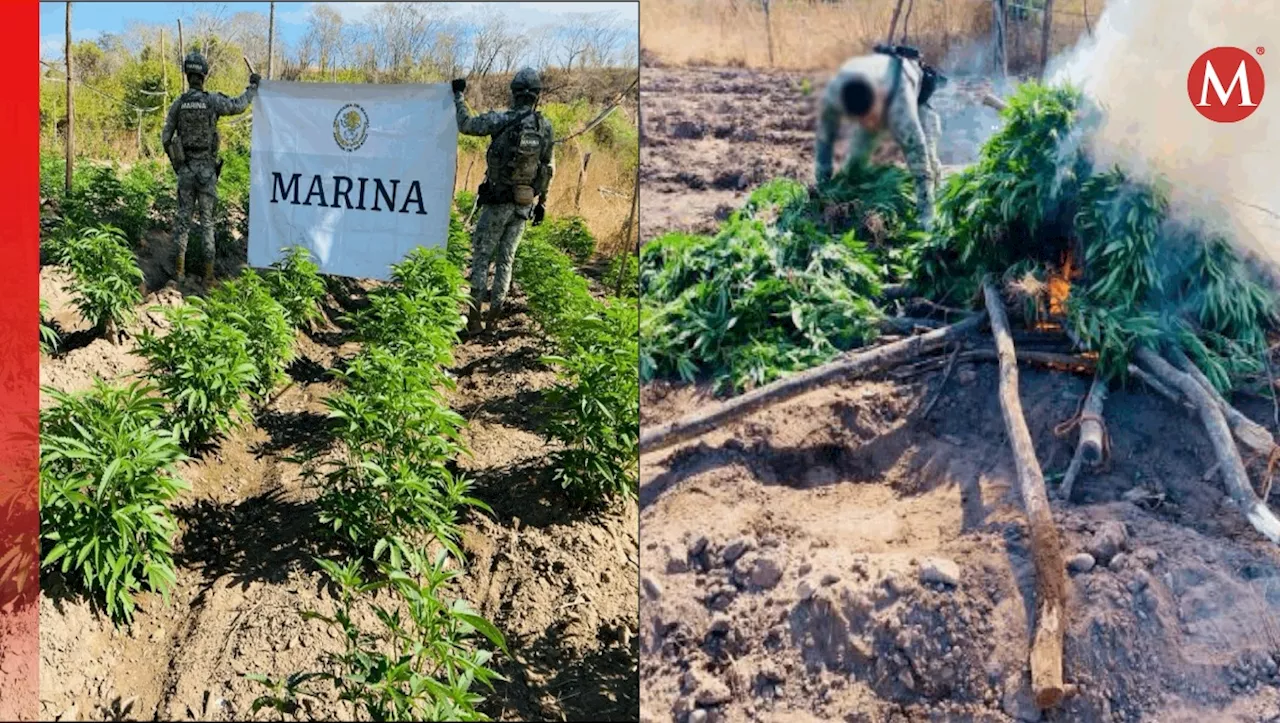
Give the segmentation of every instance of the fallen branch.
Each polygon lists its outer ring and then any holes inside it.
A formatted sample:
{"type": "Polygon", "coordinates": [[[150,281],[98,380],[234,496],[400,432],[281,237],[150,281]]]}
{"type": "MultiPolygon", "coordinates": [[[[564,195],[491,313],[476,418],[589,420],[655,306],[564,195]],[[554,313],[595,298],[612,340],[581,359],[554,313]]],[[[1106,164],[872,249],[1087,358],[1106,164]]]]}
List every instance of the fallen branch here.
{"type": "Polygon", "coordinates": [[[1007,107],[1007,103],[993,94],[989,92],[984,94],[981,100],[982,103],[998,111],[1004,111],[1007,107]]]}
{"type": "Polygon", "coordinates": [[[911,288],[904,284],[886,284],[881,286],[881,298],[884,300],[890,300],[904,298],[909,296],[914,292],[911,288]]]}
{"type": "Polygon", "coordinates": [[[1255,456],[1268,459],[1275,453],[1276,445],[1273,437],[1266,428],[1250,419],[1226,401],[1200,369],[1193,364],[1180,349],[1174,349],[1171,356],[1177,368],[1192,377],[1210,396],[1220,408],[1234,437],[1255,456]]]}
{"type": "Polygon", "coordinates": [[[991,280],[987,278],[983,284],[985,302],[1000,361],[1000,401],[1006,429],[1012,447],[1019,486],[1031,533],[1031,548],[1036,574],[1036,603],[1035,632],[1030,654],[1032,691],[1036,705],[1042,709],[1053,707],[1060,703],[1066,691],[1063,680],[1063,642],[1065,622],[1065,564],[1060,541],[1051,513],[1042,472],[1023,413],[1019,396],[1016,355],[1003,302],[991,280]]]}
{"type": "Polygon", "coordinates": [[[833,361],[781,379],[672,422],[641,432],[639,449],[643,453],[666,447],[711,431],[720,425],[759,409],[797,396],[813,388],[837,379],[861,376],[891,367],[911,358],[934,351],[979,328],[986,316],[980,312],[957,324],[868,350],[845,354],[833,361]]]}
{"type": "Polygon", "coordinates": [[[1151,389],[1165,398],[1173,404],[1184,407],[1189,412],[1195,412],[1194,407],[1179,395],[1141,368],[1133,364],[1129,364],[1127,370],[1130,376],[1136,378],[1151,389]]]}
{"type": "Polygon", "coordinates": [[[932,399],[926,406],[921,416],[922,419],[927,418],[940,399],[945,389],[947,383],[954,369],[956,361],[963,348],[963,344],[957,344],[956,348],[950,356],[942,379],[935,394],[932,399]]]}
{"type": "Polygon", "coordinates": [[[1218,459],[1218,470],[1229,495],[1237,503],[1252,526],[1273,543],[1280,544],[1280,521],[1256,495],[1249,481],[1242,459],[1232,439],[1232,434],[1221,406],[1212,394],[1203,387],[1192,374],[1179,370],[1150,349],[1139,348],[1135,354],[1138,361],[1153,375],[1183,395],[1195,408],[1205,428],[1218,459]]]}
{"type": "Polygon", "coordinates": [[[1095,377],[1080,412],[1069,424],[1068,428],[1075,426],[1079,426],[1079,437],[1075,452],[1059,490],[1062,499],[1070,501],[1074,483],[1084,462],[1095,467],[1102,461],[1106,447],[1106,433],[1104,424],[1101,416],[1107,392],[1106,383],[1099,377],[1095,377]]]}
{"type": "MultiPolygon", "coordinates": [[[[1062,367],[1092,374],[1095,370],[1095,361],[1089,358],[1075,355],[1035,350],[1015,349],[1018,362],[1031,363],[1054,367],[1062,367]]],[[[906,378],[930,371],[943,366],[946,360],[942,358],[935,358],[911,366],[893,374],[898,378],[906,378]]],[[[993,347],[962,352],[957,359],[962,362],[990,362],[999,361],[998,353],[993,347]]]]}
{"type": "Polygon", "coordinates": [[[879,322],[879,327],[882,332],[899,333],[913,333],[919,328],[930,330],[941,328],[947,325],[943,322],[926,318],[904,317],[886,317],[879,322]]]}

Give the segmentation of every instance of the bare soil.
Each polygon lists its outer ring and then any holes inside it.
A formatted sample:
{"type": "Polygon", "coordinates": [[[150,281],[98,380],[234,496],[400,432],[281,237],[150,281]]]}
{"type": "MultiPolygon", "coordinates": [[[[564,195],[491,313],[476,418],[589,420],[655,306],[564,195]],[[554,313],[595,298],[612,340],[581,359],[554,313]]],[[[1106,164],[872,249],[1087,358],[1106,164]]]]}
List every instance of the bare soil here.
{"type": "MultiPolygon", "coordinates": [[[[133,625],[118,627],[57,574],[45,574],[40,604],[41,714],[44,719],[232,720],[277,717],[267,710],[251,715],[252,702],[266,690],[243,675],[260,672],[275,677],[320,668],[322,654],[342,649],[336,632],[298,616],[303,609],[332,613],[336,597],[313,558],[329,555],[297,458],[320,459],[333,447],[333,432],[322,400],[337,389],[325,372],[359,350],[342,327],[331,324],[298,337],[298,358],[289,369],[290,381],[249,423],[179,470],[191,487],[174,506],[181,528],[176,559],[178,580],[169,603],[144,593],[133,625]]],[[[498,720],[635,720],[638,716],[637,505],[601,513],[576,510],[546,479],[548,443],[541,433],[535,404],[556,376],[538,360],[547,350],[517,291],[510,316],[497,334],[461,343],[455,350],[453,406],[472,421],[466,437],[473,454],[458,465],[477,481],[477,494],[496,514],[472,513],[463,528],[467,570],[450,594],[467,600],[504,632],[513,656],[495,658],[507,682],[499,682],[482,709],[498,720]]],[[[93,337],[70,304],[65,271],[47,265],[41,273],[41,292],[68,341],[62,350],[42,360],[41,383],[65,390],[87,389],[96,377],[121,381],[143,371],[131,336],[118,346],[93,337]]],[[[133,331],[147,324],[163,333],[163,318],[146,310],[154,304],[182,304],[184,295],[202,291],[198,282],[167,286],[171,251],[163,234],[155,234],[138,259],[151,288],[133,331]]],[[[298,709],[296,719],[351,720],[351,704],[330,699],[298,709]]],[[[370,630],[377,620],[366,606],[356,619],[370,630]]],[[[334,319],[342,309],[332,296],[327,310],[334,319]]],[[[230,270],[236,264],[220,257],[219,268],[230,270]]]]}
{"type": "MultiPolygon", "coordinates": [[[[943,374],[905,382],[887,379],[850,383],[815,391],[674,450],[642,459],[643,709],[648,720],[686,720],[699,707],[715,720],[988,721],[1037,720],[1026,667],[1033,610],[1034,566],[997,398],[995,365],[959,369],[928,419],[919,418],[943,374]],[[955,583],[937,583],[939,569],[955,583]]],[[[1115,451],[1108,468],[1079,480],[1076,505],[1055,504],[1067,556],[1092,553],[1094,566],[1070,576],[1065,662],[1067,679],[1081,687],[1052,721],[1271,721],[1280,714],[1280,553],[1248,527],[1217,483],[1202,479],[1215,460],[1203,435],[1186,415],[1144,391],[1119,391],[1108,398],[1107,419],[1115,451]]],[[[1074,415],[1089,382],[1067,374],[1023,369],[1021,392],[1036,449],[1050,479],[1060,476],[1070,459],[1073,440],[1056,438],[1052,427],[1074,415]]],[[[642,395],[647,425],[689,412],[707,399],[694,389],[651,385],[642,395]]]]}
{"type": "MultiPolygon", "coordinates": [[[[642,721],[681,723],[755,721],[816,722],[995,721],[1280,721],[1280,552],[1249,527],[1209,471],[1215,459],[1197,421],[1141,388],[1112,391],[1105,412],[1113,449],[1109,464],[1078,479],[1074,503],[1053,502],[1070,565],[1065,673],[1079,689],[1058,711],[1042,714],[1032,705],[1027,665],[1034,610],[1034,574],[1026,525],[1000,411],[995,364],[960,364],[944,386],[942,370],[903,379],[892,375],[832,385],[746,417],[698,440],[642,456],[642,721]],[[921,413],[941,387],[941,399],[926,419],[921,413]]],[[[813,101],[797,90],[808,75],[733,69],[645,69],[642,185],[644,239],[669,230],[707,231],[757,183],[778,175],[811,181],[813,101]],[[716,177],[746,173],[747,183],[720,189],[716,177]]],[[[1090,380],[1074,375],[1022,367],[1020,386],[1025,413],[1049,484],[1056,484],[1069,463],[1076,435],[1056,436],[1053,427],[1075,415],[1090,380]]],[[[944,122],[943,164],[970,163],[989,128],[972,101],[981,85],[963,83],[936,101],[944,122]]],[[[642,389],[642,426],[675,419],[713,401],[706,387],[657,382],[642,389]]],[[[1239,398],[1243,411],[1275,431],[1270,402],[1239,398]]]]}
{"type": "MultiPolygon", "coordinates": [[[[641,243],[669,231],[708,233],[743,201],[751,189],[775,177],[789,177],[810,184],[813,180],[814,136],[818,99],[831,75],[811,72],[723,68],[671,68],[646,66],[641,69],[641,243]]],[[[990,86],[983,80],[959,77],[936,93],[930,104],[943,116],[944,128],[938,151],[943,166],[959,166],[974,161],[981,144],[999,119],[995,111],[979,104],[980,93],[990,86]]],[[[894,143],[883,142],[874,157],[878,161],[902,159],[894,143]]],[[[837,163],[844,155],[843,141],[837,148],[837,163]]]]}

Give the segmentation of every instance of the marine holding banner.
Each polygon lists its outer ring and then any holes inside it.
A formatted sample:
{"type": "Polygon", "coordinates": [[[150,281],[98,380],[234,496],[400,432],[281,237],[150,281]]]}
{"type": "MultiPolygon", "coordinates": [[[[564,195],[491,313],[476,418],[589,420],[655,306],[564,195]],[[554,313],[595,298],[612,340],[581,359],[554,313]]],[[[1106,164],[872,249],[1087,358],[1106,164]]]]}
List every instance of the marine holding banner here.
{"type": "Polygon", "coordinates": [[[486,174],[478,194],[478,202],[483,208],[473,235],[473,256],[470,274],[471,302],[467,330],[473,334],[481,330],[482,305],[487,285],[490,265],[495,266],[493,286],[489,291],[488,330],[494,329],[510,285],[513,260],[527,220],[538,226],[544,217],[547,193],[554,173],[553,136],[552,124],[535,109],[542,90],[541,79],[534,69],[526,67],[517,72],[511,82],[511,109],[472,115],[463,96],[466,86],[464,78],[452,81],[458,131],[463,134],[492,137],[486,156],[486,174]]]}
{"type": "Polygon", "coordinates": [[[162,144],[178,178],[178,210],[173,232],[177,250],[175,274],[180,282],[185,276],[185,258],[192,212],[198,207],[203,232],[204,252],[203,278],[206,284],[212,280],[215,255],[214,215],[217,203],[217,183],[221,168],[218,152],[219,142],[217,124],[219,117],[239,114],[248,109],[257,91],[260,79],[256,72],[250,75],[248,88],[239,96],[233,99],[223,94],[204,91],[204,81],[208,74],[208,64],[199,52],[193,51],[186,56],[183,64],[190,89],[176,99],[170,108],[162,131],[162,144]]]}

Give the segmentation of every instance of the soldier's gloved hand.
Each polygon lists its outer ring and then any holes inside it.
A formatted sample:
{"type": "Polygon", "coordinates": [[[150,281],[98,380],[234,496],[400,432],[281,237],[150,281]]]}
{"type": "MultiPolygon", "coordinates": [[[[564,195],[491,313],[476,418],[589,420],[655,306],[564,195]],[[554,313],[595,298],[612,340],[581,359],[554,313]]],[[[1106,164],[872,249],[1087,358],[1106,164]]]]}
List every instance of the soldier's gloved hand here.
{"type": "Polygon", "coordinates": [[[532,224],[533,226],[537,226],[541,224],[545,217],[545,207],[544,203],[540,202],[535,207],[533,211],[532,224]]]}
{"type": "Polygon", "coordinates": [[[252,73],[249,77],[249,85],[256,87],[259,85],[261,79],[260,75],[256,73],[252,73]]]}
{"type": "Polygon", "coordinates": [[[465,78],[451,80],[451,85],[452,91],[456,94],[465,92],[466,86],[466,82],[465,78]]]}

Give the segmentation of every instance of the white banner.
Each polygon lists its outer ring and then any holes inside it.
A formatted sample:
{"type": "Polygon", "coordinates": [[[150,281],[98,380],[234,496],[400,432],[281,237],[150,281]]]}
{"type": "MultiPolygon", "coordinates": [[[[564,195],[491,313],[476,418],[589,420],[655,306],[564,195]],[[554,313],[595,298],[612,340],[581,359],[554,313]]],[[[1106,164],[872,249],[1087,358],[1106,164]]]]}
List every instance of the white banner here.
{"type": "Polygon", "coordinates": [[[253,106],[248,260],[251,267],[266,267],[279,258],[282,247],[300,245],[310,248],[323,273],[388,280],[391,266],[417,246],[443,247],[446,243],[457,152],[457,126],[451,90],[449,84],[406,85],[295,83],[263,80],[253,106]]]}

